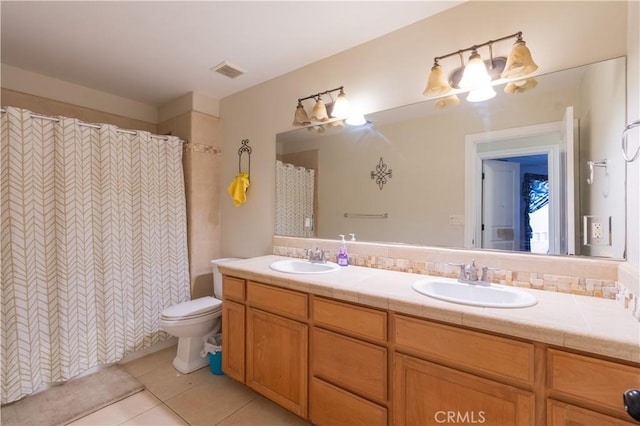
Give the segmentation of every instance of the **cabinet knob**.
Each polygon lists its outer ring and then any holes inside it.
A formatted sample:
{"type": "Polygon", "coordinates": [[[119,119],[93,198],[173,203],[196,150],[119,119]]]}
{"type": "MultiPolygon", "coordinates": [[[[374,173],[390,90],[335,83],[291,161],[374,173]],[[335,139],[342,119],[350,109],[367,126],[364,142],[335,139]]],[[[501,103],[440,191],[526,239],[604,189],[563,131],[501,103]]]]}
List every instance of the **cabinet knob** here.
{"type": "Polygon", "coordinates": [[[624,392],[623,397],[624,407],[628,414],[637,421],[640,422],[640,390],[636,389],[631,389],[624,392]]]}

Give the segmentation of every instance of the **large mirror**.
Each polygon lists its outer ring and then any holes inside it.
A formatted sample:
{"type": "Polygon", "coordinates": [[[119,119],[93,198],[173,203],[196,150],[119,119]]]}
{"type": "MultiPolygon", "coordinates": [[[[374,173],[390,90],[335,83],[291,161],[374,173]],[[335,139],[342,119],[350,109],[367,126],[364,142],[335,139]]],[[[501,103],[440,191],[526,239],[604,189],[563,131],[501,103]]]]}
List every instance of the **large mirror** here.
{"type": "Polygon", "coordinates": [[[502,87],[495,87],[499,95],[486,102],[468,103],[462,95],[460,105],[443,109],[435,109],[432,100],[366,115],[367,124],[360,126],[330,126],[301,128],[277,135],[276,194],[276,235],[337,239],[340,234],[354,234],[359,241],[396,242],[429,246],[481,248],[550,254],[623,258],[625,250],[625,165],[619,150],[620,133],[625,123],[626,58],[617,58],[535,77],[538,86],[523,93],[505,94],[502,87]]]}

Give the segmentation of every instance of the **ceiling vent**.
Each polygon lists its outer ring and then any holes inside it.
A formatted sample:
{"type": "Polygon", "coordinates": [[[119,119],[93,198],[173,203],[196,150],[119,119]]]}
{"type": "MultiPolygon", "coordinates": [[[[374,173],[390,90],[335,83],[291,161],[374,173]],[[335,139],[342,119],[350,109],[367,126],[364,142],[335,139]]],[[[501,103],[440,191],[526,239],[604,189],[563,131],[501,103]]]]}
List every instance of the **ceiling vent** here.
{"type": "Polygon", "coordinates": [[[237,67],[232,65],[225,61],[224,61],[210,69],[227,77],[232,79],[244,74],[244,71],[237,67]]]}

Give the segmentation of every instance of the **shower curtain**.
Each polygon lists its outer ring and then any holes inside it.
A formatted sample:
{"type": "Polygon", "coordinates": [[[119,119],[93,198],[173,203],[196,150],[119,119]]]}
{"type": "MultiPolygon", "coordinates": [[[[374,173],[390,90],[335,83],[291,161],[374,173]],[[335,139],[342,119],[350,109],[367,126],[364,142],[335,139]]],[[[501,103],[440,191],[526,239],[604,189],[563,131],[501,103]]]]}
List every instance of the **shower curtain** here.
{"type": "Polygon", "coordinates": [[[128,353],[146,348],[169,337],[158,326],[160,313],[165,307],[190,299],[186,234],[186,213],[181,141],[174,137],[158,137],[145,132],[124,131],[110,125],[88,125],[75,119],[58,117],[56,121],[37,117],[28,111],[10,107],[1,115],[1,212],[2,300],[1,387],[3,404],[34,392],[44,385],[69,379],[95,366],[117,362],[128,353]]]}
{"type": "Polygon", "coordinates": [[[276,219],[275,232],[278,235],[300,237],[314,237],[314,230],[310,227],[304,227],[306,219],[313,225],[314,201],[314,181],[315,171],[276,160],[276,189],[275,212],[276,219]]]}

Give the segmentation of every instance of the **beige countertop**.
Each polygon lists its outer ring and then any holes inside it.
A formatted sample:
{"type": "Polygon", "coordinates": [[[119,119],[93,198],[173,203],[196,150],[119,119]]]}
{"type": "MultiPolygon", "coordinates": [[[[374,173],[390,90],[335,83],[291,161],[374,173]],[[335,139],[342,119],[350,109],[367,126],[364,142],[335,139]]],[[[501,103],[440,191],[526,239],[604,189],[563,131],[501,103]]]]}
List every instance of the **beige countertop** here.
{"type": "Polygon", "coordinates": [[[535,306],[515,309],[474,307],[437,300],[417,292],[410,287],[414,281],[428,277],[423,275],[361,267],[351,265],[334,272],[323,274],[290,274],[274,271],[268,266],[273,262],[289,258],[281,256],[268,255],[219,265],[222,273],[308,293],[385,309],[392,311],[530,340],[633,362],[640,362],[640,322],[614,300],[531,289],[520,289],[534,295],[539,300],[535,306]]]}

